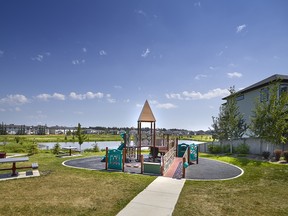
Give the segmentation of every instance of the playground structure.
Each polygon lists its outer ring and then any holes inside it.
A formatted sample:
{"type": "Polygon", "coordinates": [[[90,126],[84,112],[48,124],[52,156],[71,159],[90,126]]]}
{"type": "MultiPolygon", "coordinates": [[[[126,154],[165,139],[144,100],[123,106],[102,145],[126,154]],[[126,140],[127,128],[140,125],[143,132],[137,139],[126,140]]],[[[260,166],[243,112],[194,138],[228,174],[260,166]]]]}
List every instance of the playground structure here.
{"type": "Polygon", "coordinates": [[[156,120],[149,105],[148,101],[146,101],[138,120],[138,124],[137,135],[135,131],[123,132],[120,135],[123,140],[117,149],[108,149],[106,146],[106,155],[102,160],[105,164],[105,170],[120,170],[124,172],[126,167],[135,168],[140,169],[139,174],[147,173],[172,177],[178,172],[177,178],[185,178],[185,168],[194,163],[198,164],[198,146],[194,144],[187,144],[183,143],[178,145],[178,138],[167,132],[162,135],[156,135],[156,120]],[[150,148],[150,153],[148,157],[142,154],[142,148],[150,148]],[[142,129],[142,122],[150,123],[150,130],[142,129]]]}

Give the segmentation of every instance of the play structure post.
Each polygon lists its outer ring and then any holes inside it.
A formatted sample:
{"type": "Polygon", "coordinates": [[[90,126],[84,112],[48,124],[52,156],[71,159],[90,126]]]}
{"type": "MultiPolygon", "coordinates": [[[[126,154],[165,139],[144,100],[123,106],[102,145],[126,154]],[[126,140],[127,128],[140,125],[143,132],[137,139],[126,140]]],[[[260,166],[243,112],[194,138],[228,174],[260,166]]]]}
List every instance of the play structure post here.
{"type": "Polygon", "coordinates": [[[178,138],[176,138],[176,158],[178,155],[178,138]]]}
{"type": "Polygon", "coordinates": [[[143,174],[144,162],[144,160],[143,155],[140,155],[141,169],[141,174],[143,174]]]}
{"type": "Polygon", "coordinates": [[[160,171],[162,177],[164,174],[164,158],[165,157],[161,156],[161,164],[160,171]]]}
{"type": "Polygon", "coordinates": [[[199,155],[199,146],[197,144],[197,158],[196,162],[198,165],[199,155]]]}
{"type": "Polygon", "coordinates": [[[182,178],[185,178],[185,169],[184,165],[186,161],[186,159],[187,158],[183,157],[183,161],[182,170],[182,178]]]}
{"type": "Polygon", "coordinates": [[[188,164],[190,164],[190,146],[188,146],[188,164]]]}
{"type": "Polygon", "coordinates": [[[105,164],[105,170],[108,170],[108,147],[106,147],[106,151],[105,164]]]}
{"type": "Polygon", "coordinates": [[[122,160],[122,172],[124,172],[125,163],[126,157],[126,148],[123,149],[122,160]]]}

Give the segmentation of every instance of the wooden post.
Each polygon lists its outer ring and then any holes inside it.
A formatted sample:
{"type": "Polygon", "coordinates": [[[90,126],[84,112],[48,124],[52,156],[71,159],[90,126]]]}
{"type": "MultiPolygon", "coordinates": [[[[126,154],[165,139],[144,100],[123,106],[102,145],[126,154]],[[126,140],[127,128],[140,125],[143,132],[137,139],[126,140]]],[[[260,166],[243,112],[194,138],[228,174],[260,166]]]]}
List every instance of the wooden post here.
{"type": "Polygon", "coordinates": [[[106,151],[105,164],[105,170],[108,170],[108,147],[106,147],[106,151]]]}
{"type": "Polygon", "coordinates": [[[162,177],[164,174],[164,165],[165,161],[164,163],[164,158],[165,157],[161,156],[161,163],[160,172],[162,177]]]}
{"type": "Polygon", "coordinates": [[[138,136],[139,140],[138,138],[137,153],[137,160],[140,160],[141,151],[141,147],[142,143],[141,142],[142,138],[141,133],[141,123],[142,122],[138,121],[138,136]]]}
{"type": "Polygon", "coordinates": [[[125,167],[126,153],[126,148],[124,148],[122,152],[123,156],[122,154],[122,172],[123,172],[126,170],[124,169],[125,167]]]}
{"type": "Polygon", "coordinates": [[[141,164],[140,162],[141,166],[141,174],[143,174],[144,166],[144,159],[142,154],[140,157],[141,164]]]}
{"type": "Polygon", "coordinates": [[[176,157],[178,157],[178,138],[176,138],[176,157]]]}
{"type": "Polygon", "coordinates": [[[189,166],[191,161],[190,160],[190,146],[188,146],[188,162],[189,166]]]}
{"type": "Polygon", "coordinates": [[[196,161],[198,165],[199,157],[199,146],[197,144],[197,161],[196,161]]]}
{"type": "Polygon", "coordinates": [[[185,157],[183,157],[182,171],[182,178],[185,178],[185,169],[184,164],[186,161],[185,157]]]}

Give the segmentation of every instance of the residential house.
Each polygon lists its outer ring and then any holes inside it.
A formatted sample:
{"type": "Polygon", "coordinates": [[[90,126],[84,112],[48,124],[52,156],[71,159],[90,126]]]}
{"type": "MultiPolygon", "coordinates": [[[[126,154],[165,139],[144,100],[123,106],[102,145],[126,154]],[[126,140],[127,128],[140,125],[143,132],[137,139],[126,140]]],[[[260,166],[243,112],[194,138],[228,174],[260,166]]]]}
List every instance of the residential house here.
{"type": "MultiPolygon", "coordinates": [[[[283,92],[288,92],[288,75],[282,75],[276,74],[274,75],[269,77],[252,85],[245,88],[237,92],[237,99],[236,97],[238,108],[239,106],[239,112],[243,114],[244,121],[249,125],[251,121],[251,117],[255,108],[255,104],[257,100],[263,101],[267,101],[269,98],[269,87],[273,82],[278,81],[280,82],[279,93],[280,94],[283,92]]],[[[228,101],[229,99],[230,95],[222,99],[228,101]]]]}

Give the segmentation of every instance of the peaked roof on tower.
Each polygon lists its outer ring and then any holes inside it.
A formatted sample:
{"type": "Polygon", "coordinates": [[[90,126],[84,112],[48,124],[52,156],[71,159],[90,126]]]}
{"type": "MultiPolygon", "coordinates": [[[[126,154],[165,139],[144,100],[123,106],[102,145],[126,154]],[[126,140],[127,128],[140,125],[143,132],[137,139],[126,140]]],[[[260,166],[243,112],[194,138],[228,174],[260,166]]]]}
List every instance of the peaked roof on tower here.
{"type": "Polygon", "coordinates": [[[151,109],[149,104],[147,100],[146,100],[140,115],[138,121],[139,122],[156,122],[156,120],[151,109]]]}

